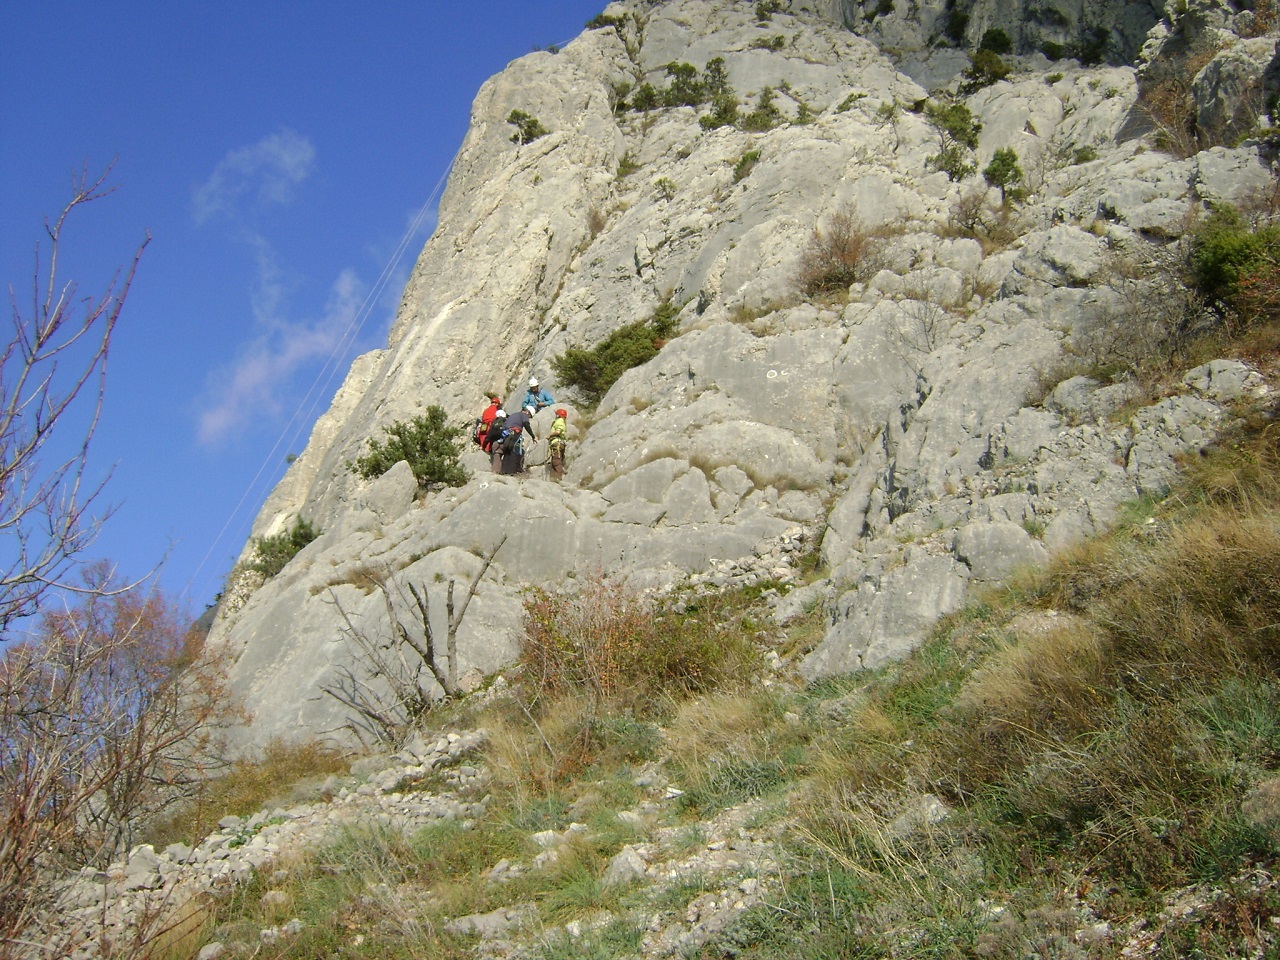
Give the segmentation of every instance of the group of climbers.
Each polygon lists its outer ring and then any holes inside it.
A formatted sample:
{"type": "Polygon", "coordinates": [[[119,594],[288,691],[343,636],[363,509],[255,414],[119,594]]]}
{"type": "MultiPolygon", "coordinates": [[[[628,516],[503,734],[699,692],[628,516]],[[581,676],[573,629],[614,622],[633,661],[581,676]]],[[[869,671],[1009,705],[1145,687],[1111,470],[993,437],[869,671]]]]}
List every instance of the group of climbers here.
{"type": "MultiPolygon", "coordinates": [[[[486,452],[490,454],[493,472],[509,475],[522,475],[527,472],[525,462],[526,450],[538,441],[533,429],[533,416],[555,402],[549,392],[541,388],[536,377],[531,377],[519,410],[509,416],[502,406],[502,398],[492,394],[488,396],[489,404],[477,422],[473,440],[486,452]]],[[[565,454],[567,443],[567,410],[558,408],[548,435],[550,475],[555,480],[561,479],[565,471],[565,454]]]]}

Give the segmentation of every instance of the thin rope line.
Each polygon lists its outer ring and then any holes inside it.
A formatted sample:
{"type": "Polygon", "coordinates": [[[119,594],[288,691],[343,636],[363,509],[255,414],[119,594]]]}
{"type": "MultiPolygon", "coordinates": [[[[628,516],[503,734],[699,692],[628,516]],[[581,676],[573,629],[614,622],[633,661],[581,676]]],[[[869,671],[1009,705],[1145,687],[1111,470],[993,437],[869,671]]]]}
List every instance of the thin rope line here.
{"type": "Polygon", "coordinates": [[[289,431],[298,428],[290,439],[296,440],[303,423],[301,419],[305,407],[309,416],[319,400],[321,388],[330,384],[338,368],[338,360],[363,329],[378,298],[389,282],[394,271],[438,196],[451,168],[452,163],[442,174],[400,240],[378,278],[368,292],[345,330],[269,451],[202,559],[193,572],[181,594],[189,599],[196,580],[206,567],[270,465],[274,463],[289,431]]]}

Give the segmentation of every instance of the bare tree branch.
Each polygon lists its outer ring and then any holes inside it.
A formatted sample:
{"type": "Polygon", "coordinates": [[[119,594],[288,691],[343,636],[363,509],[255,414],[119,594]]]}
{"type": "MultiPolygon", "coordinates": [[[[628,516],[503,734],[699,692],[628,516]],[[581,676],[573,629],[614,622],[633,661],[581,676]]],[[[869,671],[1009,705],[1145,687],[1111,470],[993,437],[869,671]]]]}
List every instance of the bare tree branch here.
{"type": "Polygon", "coordinates": [[[60,587],[80,593],[88,588],[68,576],[94,540],[109,510],[95,516],[90,513],[106,481],[94,482],[86,474],[88,449],[101,417],[110,344],[149,235],[136,250],[127,270],[117,272],[100,297],[79,297],[76,282],[64,282],[58,272],[65,227],[73,211],[114,191],[105,184],[111,167],[93,180],[84,169],[73,179],[72,198],[53,223],[45,222],[50,247],[45,263],[37,243],[29,315],[22,312],[14,287],[9,288],[12,328],[9,340],[0,348],[0,640],[14,621],[34,613],[49,590],[60,587]],[[47,462],[55,435],[65,450],[68,431],[81,433],[71,450],[47,462]]]}
{"type": "Polygon", "coordinates": [[[386,577],[376,579],[391,637],[384,643],[356,625],[335,596],[333,600],[344,622],[346,639],[356,648],[357,665],[339,667],[337,682],[324,687],[322,692],[352,710],[354,716],[345,726],[363,742],[367,734],[384,743],[400,743],[411,727],[439,697],[454,698],[461,692],[458,682],[457,632],[480,583],[506,539],[505,535],[485,556],[483,566],[470,583],[460,606],[454,607],[455,581],[448,581],[446,599],[447,633],[444,663],[439,662],[436,640],[431,620],[429,592],[411,583],[406,585],[416,613],[416,622],[408,623],[398,614],[395,594],[386,577]]]}

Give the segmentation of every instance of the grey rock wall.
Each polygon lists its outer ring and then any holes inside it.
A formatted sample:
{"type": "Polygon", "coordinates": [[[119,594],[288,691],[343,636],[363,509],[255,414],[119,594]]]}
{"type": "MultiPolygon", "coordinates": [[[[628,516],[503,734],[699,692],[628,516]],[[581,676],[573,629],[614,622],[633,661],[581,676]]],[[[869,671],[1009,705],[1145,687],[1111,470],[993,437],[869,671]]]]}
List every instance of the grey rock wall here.
{"type": "MultiPolygon", "coordinates": [[[[303,453],[264,505],[253,534],[272,534],[303,515],[324,532],[277,576],[218,618],[212,637],[234,655],[232,680],[256,716],[244,739],[340,733],[351,716],[324,690],[361,665],[349,631],[385,638],[391,627],[376,579],[403,601],[410,583],[428,592],[441,636],[447,583],[465,588],[501,542],[458,632],[459,674],[472,680],[509,662],[521,645],[521,592],[533,584],[565,589],[605,572],[644,590],[797,578],[797,543],[819,548],[828,575],[803,594],[823,606],[829,629],[800,668],[808,677],[881,664],[906,652],[976,584],[993,582],[1106,525],[1124,500],[1168,486],[1177,456],[1212,437],[1235,399],[1266,389],[1238,366],[1197,372],[1177,395],[1137,408],[1127,387],[1077,378],[1054,390],[1053,370],[1126,302],[1112,281],[1118,257],[1140,257],[1180,241],[1194,212],[1274,181],[1269,156],[1250,141],[1176,160],[1127,132],[1139,87],[1134,67],[1025,62],[1011,78],[966,98],[984,126],[975,162],[979,171],[998,148],[1016,149],[1030,189],[1003,243],[979,242],[956,228],[960,208],[986,187],[979,174],[957,184],[930,167],[938,136],[910,106],[929,95],[898,57],[839,25],[857,19],[854,7],[796,3],[762,23],[751,4],[723,0],[609,5],[626,27],[588,31],[559,53],[522,57],[481,88],[440,209],[439,225],[415,266],[387,347],[357,360],[303,453]],[[571,409],[571,461],[567,479],[493,477],[482,454],[467,455],[473,478],[463,487],[419,495],[402,467],[372,484],[357,480],[344,466],[383,425],[439,403],[464,423],[495,388],[514,402],[534,373],[571,409]],[[733,89],[749,110],[769,86],[786,121],[766,132],[701,128],[698,108],[614,113],[615,84],[662,84],[672,59],[701,66],[723,56],[733,89]],[[650,363],[625,373],[594,412],[580,411],[553,378],[550,360],[572,344],[590,345],[669,300],[678,305],[680,330],[650,363]],[[850,213],[873,236],[864,279],[828,301],[803,296],[797,284],[800,256],[814,234],[850,213]],[[505,118],[515,108],[536,116],[551,133],[517,147],[505,118]]],[[[973,4],[973,28],[1005,6],[973,4]]],[[[1163,20],[1153,42],[1175,29],[1163,20]]]]}

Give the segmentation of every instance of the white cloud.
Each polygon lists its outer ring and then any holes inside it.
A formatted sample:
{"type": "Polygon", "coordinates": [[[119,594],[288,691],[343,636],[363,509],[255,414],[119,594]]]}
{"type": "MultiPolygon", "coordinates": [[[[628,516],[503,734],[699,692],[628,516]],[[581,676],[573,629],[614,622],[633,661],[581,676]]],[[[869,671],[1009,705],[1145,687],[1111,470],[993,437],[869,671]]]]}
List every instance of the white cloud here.
{"type": "MultiPolygon", "coordinates": [[[[210,391],[212,396],[200,419],[198,434],[201,443],[216,444],[253,422],[280,415],[284,404],[281,396],[293,375],[309,362],[327,358],[342,345],[363,303],[364,288],[353,272],[347,270],[334,281],[324,315],[312,322],[292,323],[262,312],[262,303],[254,304],[260,319],[269,329],[246,349],[235,363],[217,373],[210,391]]],[[[270,290],[273,279],[264,276],[263,285],[270,290]]],[[[264,298],[270,302],[274,293],[268,292],[264,298]]]]}
{"type": "Polygon", "coordinates": [[[245,205],[255,208],[286,203],[291,199],[294,189],[309,177],[314,165],[315,149],[309,140],[293,131],[285,129],[266,137],[255,144],[230,151],[216,166],[208,180],[195,191],[193,198],[193,211],[196,222],[202,224],[217,216],[237,216],[245,205]]]}

